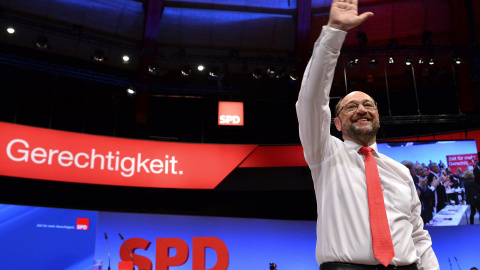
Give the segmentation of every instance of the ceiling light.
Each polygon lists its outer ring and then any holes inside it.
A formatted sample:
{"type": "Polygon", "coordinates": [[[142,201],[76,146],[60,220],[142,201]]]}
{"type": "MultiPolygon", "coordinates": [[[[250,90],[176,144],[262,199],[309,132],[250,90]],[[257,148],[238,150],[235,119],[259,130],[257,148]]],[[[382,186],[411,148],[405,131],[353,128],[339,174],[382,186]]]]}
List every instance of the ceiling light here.
{"type": "Polygon", "coordinates": [[[97,62],[102,62],[106,61],[105,52],[101,49],[96,49],[93,54],[92,53],[91,59],[97,62]]]}
{"type": "Polygon", "coordinates": [[[129,62],[130,58],[128,55],[124,55],[122,58],[125,63],[129,62]]]}
{"type": "Polygon", "coordinates": [[[35,41],[34,40],[34,45],[38,48],[42,49],[46,49],[50,48],[49,43],[48,45],[48,40],[45,36],[41,35],[40,36],[39,35],[35,41]]]}
{"type": "Polygon", "coordinates": [[[198,65],[197,69],[200,71],[202,71],[206,68],[204,66],[200,64],[201,65],[198,65]]]}
{"type": "Polygon", "coordinates": [[[418,62],[419,64],[423,64],[424,62],[423,58],[421,57],[420,57],[418,62]]]}
{"type": "Polygon", "coordinates": [[[435,63],[434,59],[432,58],[431,57],[428,63],[430,65],[434,65],[435,63]]]}
{"type": "Polygon", "coordinates": [[[276,70],[274,66],[270,66],[267,70],[267,76],[270,78],[274,78],[276,73],[276,70]]]}
{"type": "Polygon", "coordinates": [[[461,58],[459,57],[455,57],[457,58],[454,58],[454,64],[459,65],[463,64],[464,62],[465,61],[461,58]]]}
{"type": "Polygon", "coordinates": [[[263,70],[259,68],[256,68],[252,73],[253,78],[256,79],[260,79],[263,75],[263,70]]]}
{"type": "Polygon", "coordinates": [[[298,72],[294,69],[290,72],[289,79],[292,83],[293,82],[297,81],[299,77],[298,72]]]}
{"type": "Polygon", "coordinates": [[[388,61],[389,64],[393,64],[394,62],[394,61],[393,57],[390,57],[388,61]]]}
{"type": "Polygon", "coordinates": [[[359,63],[359,59],[357,58],[353,58],[349,61],[348,66],[353,68],[353,67],[359,63]]]}
{"type": "Polygon", "coordinates": [[[191,73],[191,71],[192,71],[190,66],[188,65],[184,65],[181,70],[181,76],[184,77],[189,77],[191,73]]]}
{"type": "Polygon", "coordinates": [[[9,34],[13,34],[15,31],[16,30],[12,27],[8,27],[7,30],[7,31],[9,34]]]}
{"type": "Polygon", "coordinates": [[[372,67],[376,67],[378,63],[378,62],[374,56],[372,56],[369,62],[370,66],[372,67]]]}
{"type": "Polygon", "coordinates": [[[412,61],[410,57],[407,57],[405,61],[405,65],[408,66],[412,65],[412,61]]]}
{"type": "Polygon", "coordinates": [[[216,80],[218,77],[219,68],[217,66],[213,66],[215,67],[212,67],[209,71],[208,77],[209,79],[216,80]]]}
{"type": "Polygon", "coordinates": [[[160,67],[157,63],[153,63],[149,65],[148,65],[147,69],[150,74],[154,75],[158,75],[160,71],[160,67]]]}
{"type": "Polygon", "coordinates": [[[136,94],[136,90],[132,87],[131,86],[127,88],[126,91],[127,95],[132,96],[136,94]]]}

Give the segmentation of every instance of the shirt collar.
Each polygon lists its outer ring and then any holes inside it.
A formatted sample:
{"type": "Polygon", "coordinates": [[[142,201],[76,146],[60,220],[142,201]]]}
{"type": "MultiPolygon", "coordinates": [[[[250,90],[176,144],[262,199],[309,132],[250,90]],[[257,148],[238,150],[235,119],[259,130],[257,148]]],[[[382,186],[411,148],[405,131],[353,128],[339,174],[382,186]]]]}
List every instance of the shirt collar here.
{"type": "MultiPolygon", "coordinates": [[[[355,150],[357,152],[359,152],[360,148],[364,146],[349,140],[344,140],[344,143],[347,147],[348,148],[355,150]]],[[[378,153],[377,143],[376,142],[369,146],[370,147],[373,149],[374,149],[374,155],[378,155],[379,151],[378,153]]]]}

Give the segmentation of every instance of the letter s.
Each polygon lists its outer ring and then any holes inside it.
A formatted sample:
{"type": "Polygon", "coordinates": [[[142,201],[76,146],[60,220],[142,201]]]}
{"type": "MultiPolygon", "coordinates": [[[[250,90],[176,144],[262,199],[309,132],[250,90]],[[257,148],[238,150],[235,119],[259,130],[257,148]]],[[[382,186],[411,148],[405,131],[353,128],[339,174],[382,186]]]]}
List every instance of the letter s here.
{"type": "Polygon", "coordinates": [[[225,115],[221,115],[220,118],[220,119],[219,123],[222,124],[226,123],[226,118],[225,120],[226,116],[225,115]]]}
{"type": "MultiPolygon", "coordinates": [[[[146,257],[140,255],[136,255],[135,253],[135,249],[139,248],[145,250],[147,250],[151,243],[151,242],[146,240],[142,238],[131,238],[125,241],[130,248],[132,253],[132,257],[134,258],[134,262],[138,269],[152,270],[152,262],[146,257]]],[[[127,247],[123,243],[120,248],[120,257],[122,261],[129,261],[131,260],[127,247]]]]}

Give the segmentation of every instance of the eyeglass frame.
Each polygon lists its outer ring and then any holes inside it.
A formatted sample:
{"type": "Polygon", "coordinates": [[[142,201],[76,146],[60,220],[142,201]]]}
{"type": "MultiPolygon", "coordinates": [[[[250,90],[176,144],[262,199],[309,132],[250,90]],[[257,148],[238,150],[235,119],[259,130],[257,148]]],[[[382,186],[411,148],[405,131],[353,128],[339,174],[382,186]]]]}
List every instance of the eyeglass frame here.
{"type": "Polygon", "coordinates": [[[340,115],[340,114],[345,107],[346,106],[350,104],[356,104],[357,106],[358,107],[354,110],[347,113],[352,113],[357,111],[359,107],[359,105],[361,105],[368,111],[374,111],[378,109],[378,106],[376,101],[367,100],[361,103],[353,102],[349,102],[342,106],[336,115],[340,115]],[[375,107],[371,110],[365,108],[364,104],[368,102],[373,102],[374,106],[375,107]]]}

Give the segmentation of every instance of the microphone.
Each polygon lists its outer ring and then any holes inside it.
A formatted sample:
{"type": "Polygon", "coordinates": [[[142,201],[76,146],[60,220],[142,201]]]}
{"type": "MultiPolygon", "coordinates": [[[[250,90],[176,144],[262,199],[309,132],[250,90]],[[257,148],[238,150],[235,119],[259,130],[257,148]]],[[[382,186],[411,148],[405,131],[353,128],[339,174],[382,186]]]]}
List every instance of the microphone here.
{"type": "Polygon", "coordinates": [[[108,258],[108,270],[110,270],[110,254],[109,249],[108,238],[106,232],[104,234],[106,242],[107,242],[107,246],[108,258]]]}
{"type": "Polygon", "coordinates": [[[454,257],[456,262],[459,269],[460,270],[462,269],[460,267],[458,261],[456,257],[454,257]]]}
{"type": "Polygon", "coordinates": [[[123,237],[119,232],[118,234],[119,236],[125,245],[130,256],[132,260],[132,262],[134,266],[133,265],[133,270],[135,270],[135,266],[132,254],[128,246],[123,237]]]}

